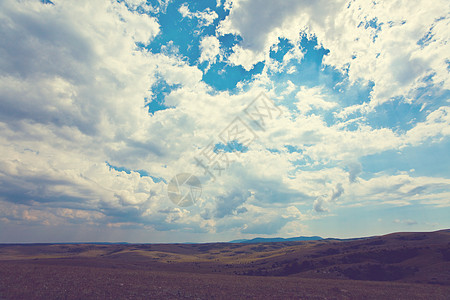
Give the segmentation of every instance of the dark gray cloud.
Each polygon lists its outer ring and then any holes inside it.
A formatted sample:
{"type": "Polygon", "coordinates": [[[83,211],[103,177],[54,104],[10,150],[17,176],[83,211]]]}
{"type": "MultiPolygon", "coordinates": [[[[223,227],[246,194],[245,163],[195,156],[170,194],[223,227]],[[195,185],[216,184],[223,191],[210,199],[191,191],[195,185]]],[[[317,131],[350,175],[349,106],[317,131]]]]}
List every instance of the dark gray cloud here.
{"type": "Polygon", "coordinates": [[[344,191],[343,187],[341,183],[338,183],[332,193],[330,199],[331,202],[335,202],[344,192],[344,191]]]}
{"type": "Polygon", "coordinates": [[[349,181],[353,183],[357,181],[357,177],[362,171],[362,165],[358,162],[352,162],[348,164],[347,167],[349,174],[349,181]]]}
{"type": "Polygon", "coordinates": [[[215,218],[223,218],[226,216],[234,214],[243,213],[246,211],[242,206],[239,210],[238,207],[245,203],[245,202],[252,194],[248,191],[234,190],[222,196],[218,196],[216,199],[216,205],[215,218]]]}
{"type": "Polygon", "coordinates": [[[3,20],[8,20],[0,23],[0,38],[2,42],[0,46],[0,69],[7,74],[20,77],[21,79],[59,76],[75,83],[86,83],[92,79],[87,67],[95,62],[93,48],[80,33],[77,29],[72,27],[67,21],[54,15],[48,9],[38,12],[24,8],[20,11],[16,11],[17,6],[8,1],[2,1],[1,7],[3,20]]]}
{"type": "Polygon", "coordinates": [[[329,210],[324,207],[325,201],[323,198],[324,197],[319,197],[314,201],[313,206],[314,211],[321,213],[323,212],[327,212],[329,210]]]}

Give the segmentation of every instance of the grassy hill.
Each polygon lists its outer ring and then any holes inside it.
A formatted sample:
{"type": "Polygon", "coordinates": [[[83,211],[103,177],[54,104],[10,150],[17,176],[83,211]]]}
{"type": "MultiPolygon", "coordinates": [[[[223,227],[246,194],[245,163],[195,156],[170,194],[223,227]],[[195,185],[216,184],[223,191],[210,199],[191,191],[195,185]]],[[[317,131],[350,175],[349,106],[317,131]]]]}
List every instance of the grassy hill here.
{"type": "MultiPolygon", "coordinates": [[[[44,296],[52,298],[61,285],[69,289],[73,281],[79,282],[79,286],[101,293],[103,283],[97,282],[102,276],[109,280],[119,280],[124,285],[137,284],[145,278],[152,278],[152,284],[160,284],[162,289],[172,291],[174,284],[180,293],[185,292],[187,282],[201,286],[213,279],[226,282],[223,288],[233,290],[247,281],[247,292],[259,293],[265,289],[275,289],[283,278],[287,295],[300,295],[301,291],[308,291],[305,297],[315,296],[313,286],[326,285],[336,286],[335,292],[315,290],[322,297],[346,297],[341,291],[345,285],[351,299],[368,291],[383,298],[383,291],[397,298],[414,297],[426,291],[434,296],[427,299],[443,299],[450,294],[450,230],[427,233],[396,233],[383,236],[352,240],[329,240],[289,241],[258,243],[157,244],[52,244],[0,245],[0,299],[19,298],[25,294],[24,284],[29,287],[29,292],[42,290],[47,285],[50,294],[43,292],[44,296]],[[96,284],[85,282],[85,278],[91,278],[96,284]],[[171,281],[170,288],[162,282],[171,281]],[[130,273],[137,277],[131,280],[130,273]],[[298,284],[302,285],[303,289],[298,290],[298,284]]],[[[199,292],[200,298],[222,294],[220,287],[211,287],[206,294],[199,292]],[[217,288],[216,295],[212,289],[217,288]]],[[[134,288],[145,291],[145,286],[134,288]]]]}

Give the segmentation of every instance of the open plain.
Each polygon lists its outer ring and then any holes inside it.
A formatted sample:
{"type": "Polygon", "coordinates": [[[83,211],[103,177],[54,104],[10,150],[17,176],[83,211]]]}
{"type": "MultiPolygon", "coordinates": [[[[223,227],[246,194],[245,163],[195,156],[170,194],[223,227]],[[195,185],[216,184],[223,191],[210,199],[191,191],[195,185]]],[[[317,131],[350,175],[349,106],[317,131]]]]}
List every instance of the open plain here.
{"type": "Polygon", "coordinates": [[[157,244],[5,244],[0,246],[0,299],[175,299],[350,299],[450,299],[450,230],[426,233],[398,233],[382,236],[351,240],[330,239],[317,241],[265,243],[157,244]]]}

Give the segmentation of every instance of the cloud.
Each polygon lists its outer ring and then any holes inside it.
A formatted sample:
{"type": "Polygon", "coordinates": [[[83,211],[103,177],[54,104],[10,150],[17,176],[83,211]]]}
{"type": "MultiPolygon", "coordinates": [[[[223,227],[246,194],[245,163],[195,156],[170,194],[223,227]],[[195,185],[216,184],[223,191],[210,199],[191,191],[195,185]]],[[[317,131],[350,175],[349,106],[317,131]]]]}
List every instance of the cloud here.
{"type": "Polygon", "coordinates": [[[332,202],[335,202],[344,192],[344,191],[343,187],[341,183],[338,183],[330,198],[331,203],[332,202]]]}
{"type": "Polygon", "coordinates": [[[287,82],[287,86],[282,93],[282,95],[288,95],[295,91],[297,89],[296,85],[291,82],[293,81],[288,80],[287,82]]]}
{"type": "Polygon", "coordinates": [[[316,199],[313,204],[313,208],[316,212],[323,213],[321,212],[326,212],[329,210],[324,207],[325,201],[322,197],[320,197],[316,199]]]}
{"type": "MultiPolygon", "coordinates": [[[[121,217],[131,211],[145,211],[155,205],[148,203],[152,194],[163,195],[163,184],[157,184],[149,177],[142,177],[137,173],[128,174],[111,170],[104,161],[109,161],[119,165],[123,163],[156,172],[161,165],[145,162],[149,157],[161,157],[165,145],[156,145],[154,126],[159,124],[151,121],[144,107],[144,100],[155,69],[155,59],[136,49],[136,42],[146,43],[158,33],[159,24],[153,18],[128,11],[122,3],[88,2],[84,5],[56,1],[54,6],[43,5],[35,1],[2,1],[0,18],[7,21],[0,28],[2,39],[0,66],[2,79],[0,84],[2,141],[0,149],[3,159],[1,169],[3,206],[9,203],[22,203],[21,210],[26,206],[48,205],[100,214],[104,217],[102,221],[121,217]],[[123,213],[118,214],[122,206],[123,213]]],[[[76,213],[82,218],[82,213],[76,213]]]]}
{"type": "Polygon", "coordinates": [[[236,190],[226,194],[227,195],[217,197],[216,201],[216,209],[215,218],[222,218],[228,215],[241,212],[242,213],[247,211],[244,207],[240,210],[238,210],[238,207],[245,203],[248,197],[250,197],[250,192],[244,193],[240,190],[236,190]]]}
{"type": "Polygon", "coordinates": [[[238,45],[234,46],[232,50],[233,50],[232,54],[228,57],[228,60],[231,64],[239,66],[240,64],[246,71],[250,71],[257,62],[261,61],[265,58],[262,54],[255,52],[250,49],[245,49],[238,45]]]}
{"type": "Polygon", "coordinates": [[[441,207],[446,207],[450,206],[448,199],[448,190],[450,186],[450,180],[445,178],[419,176],[413,177],[407,174],[398,174],[394,175],[378,174],[367,180],[359,179],[359,185],[353,185],[351,190],[347,190],[346,199],[352,199],[351,203],[369,204],[369,202],[400,206],[415,204],[434,205],[441,207]]]}
{"type": "Polygon", "coordinates": [[[424,142],[429,140],[434,141],[442,139],[442,138],[450,135],[450,106],[443,106],[428,114],[425,121],[417,124],[412,129],[408,131],[405,137],[406,141],[414,145],[420,144],[424,142]]]}
{"type": "Polygon", "coordinates": [[[441,31],[430,30],[433,37],[433,42],[427,45],[421,45],[421,39],[426,36],[430,29],[448,22],[442,7],[448,7],[448,3],[435,3],[428,5],[423,1],[414,6],[404,5],[400,1],[373,3],[358,2],[352,3],[337,19],[347,18],[347,22],[336,28],[340,31],[338,36],[327,28],[315,32],[326,48],[330,49],[330,55],[325,58],[325,63],[330,64],[339,68],[349,65],[349,76],[352,81],[361,78],[375,82],[374,89],[372,93],[373,105],[378,105],[396,96],[401,96],[411,100],[419,88],[423,86],[425,78],[431,75],[434,84],[448,86],[447,80],[442,77],[444,71],[437,61],[442,63],[446,60],[445,48],[440,46],[445,38],[445,34],[441,31]],[[434,53],[432,57],[427,53],[434,53]]]}
{"type": "MultiPolygon", "coordinates": [[[[261,211],[256,210],[253,215],[248,218],[242,228],[241,232],[248,234],[267,235],[271,235],[275,234],[291,223],[302,220],[302,215],[298,209],[294,206],[290,206],[282,209],[277,213],[268,211],[264,211],[263,215],[261,211]]],[[[252,211],[251,207],[249,211],[252,211]]]]}
{"type": "Polygon", "coordinates": [[[220,43],[218,39],[216,37],[212,36],[206,36],[204,37],[203,37],[200,43],[201,57],[200,55],[199,61],[202,62],[206,61],[210,64],[215,64],[218,55],[220,60],[220,43]]]}
{"type": "Polygon", "coordinates": [[[219,34],[239,34],[242,38],[242,43],[235,48],[239,55],[233,56],[233,64],[242,64],[248,70],[251,64],[264,59],[264,53],[277,42],[278,37],[284,37],[296,43],[301,32],[316,36],[320,44],[331,51],[324,59],[324,63],[340,70],[347,70],[350,81],[354,83],[361,79],[375,84],[372,93],[372,105],[376,106],[398,96],[403,97],[409,101],[413,99],[419,88],[424,87],[428,77],[436,85],[441,85],[447,90],[449,86],[447,71],[446,27],[449,21],[446,15],[450,5],[444,1],[436,2],[431,5],[425,1],[421,1],[415,5],[405,5],[402,1],[379,2],[354,1],[350,3],[343,1],[326,2],[320,1],[285,1],[281,4],[266,0],[244,0],[233,2],[229,16],[219,24],[219,34]]]}
{"type": "Polygon", "coordinates": [[[415,225],[419,224],[418,223],[417,221],[411,219],[403,220],[395,219],[393,222],[393,223],[398,224],[402,224],[410,226],[415,225]]]}
{"type": "MultiPolygon", "coordinates": [[[[282,3],[274,3],[270,1],[262,0],[256,0],[252,1],[246,0],[241,1],[234,1],[229,15],[225,20],[220,23],[219,29],[221,34],[230,33],[240,34],[243,38],[243,47],[258,52],[264,51],[266,47],[272,45],[276,37],[275,32],[280,33],[288,23],[290,26],[294,20],[302,19],[302,17],[306,17],[310,20],[317,20],[317,22],[324,22],[325,17],[343,2],[339,1],[332,4],[321,1],[314,2],[289,0],[282,3]]],[[[296,27],[289,30],[283,30],[282,35],[289,37],[292,31],[298,31],[294,34],[297,35],[300,28],[296,27]]]]}
{"type": "Polygon", "coordinates": [[[298,99],[297,107],[299,111],[303,114],[307,113],[313,109],[318,109],[329,110],[336,107],[337,103],[325,100],[327,97],[324,95],[321,87],[307,88],[302,86],[299,91],[296,95],[296,99],[298,99]]]}
{"type": "Polygon", "coordinates": [[[240,47],[236,49],[241,53],[248,54],[235,57],[234,61],[235,65],[242,61],[242,65],[248,68],[250,63],[254,63],[263,56],[263,53],[268,51],[272,45],[276,43],[279,37],[284,37],[294,41],[299,40],[299,32],[307,26],[309,21],[313,22],[322,23],[344,2],[338,1],[331,3],[324,1],[299,1],[289,0],[282,3],[276,3],[265,0],[244,0],[240,1],[233,1],[229,16],[219,24],[218,32],[223,35],[226,34],[239,34],[243,39],[240,47]],[[252,56],[252,60],[248,59],[252,56]]]}
{"type": "Polygon", "coordinates": [[[216,12],[208,8],[201,12],[191,12],[187,4],[184,4],[180,6],[179,11],[181,15],[185,18],[193,19],[194,18],[198,19],[200,27],[207,26],[211,25],[218,16],[216,12]]]}
{"type": "Polygon", "coordinates": [[[347,166],[349,174],[349,181],[353,183],[357,181],[357,177],[362,171],[362,165],[358,162],[350,162],[347,166]]]}
{"type": "Polygon", "coordinates": [[[313,207],[314,211],[321,213],[323,212],[327,212],[330,210],[326,207],[332,204],[335,204],[339,197],[343,196],[344,190],[343,185],[339,182],[336,186],[330,193],[327,197],[323,195],[314,200],[313,207]]]}
{"type": "Polygon", "coordinates": [[[423,175],[418,165],[413,176],[397,169],[374,173],[363,163],[370,155],[409,149],[426,144],[432,147],[448,140],[450,124],[443,59],[446,17],[436,21],[432,16],[442,16],[434,4],[423,6],[424,26],[418,19],[417,8],[405,8],[400,2],[371,4],[355,1],[349,7],[342,2],[324,2],[288,1],[282,4],[262,0],[225,2],[222,6],[230,12],[214,33],[212,26],[200,33],[197,27],[217,24],[218,15],[213,8],[195,11],[191,7],[162,1],[152,6],[140,1],[114,2],[79,2],[54,1],[56,5],[44,5],[36,1],[7,1],[0,2],[0,80],[0,155],[0,221],[9,225],[59,226],[84,223],[117,232],[125,228],[145,232],[171,231],[176,239],[197,235],[217,239],[212,235],[293,234],[306,232],[308,220],[325,217],[335,209],[371,205],[403,206],[417,204],[443,208],[450,207],[448,178],[423,175]],[[258,136],[243,152],[231,153],[234,161],[213,181],[193,159],[209,146],[221,143],[220,135],[236,117],[241,118],[258,136]],[[195,207],[177,208],[166,196],[166,184],[174,175],[183,172],[195,174],[202,180],[203,192],[195,207]],[[197,52],[191,56],[157,19],[164,11],[177,20],[184,18],[195,20],[190,26],[200,35],[198,44],[191,43],[186,47],[197,52]],[[202,81],[218,62],[228,65],[223,68],[224,80],[251,70],[259,61],[265,61],[263,71],[229,91],[220,91],[202,81]],[[262,91],[275,102],[282,113],[269,120],[262,131],[243,111],[262,91]],[[391,102],[411,105],[415,120],[401,131],[389,123],[377,123],[373,115],[381,116],[381,107],[391,102]],[[318,66],[317,81],[301,82],[302,63],[308,64],[322,46],[331,51],[318,66]],[[148,103],[159,95],[166,108],[150,115],[148,103]],[[173,40],[162,46],[160,53],[154,53],[152,43],[162,34],[173,40]],[[283,50],[281,40],[292,46],[280,60],[273,59],[270,54],[283,50]],[[319,43],[314,49],[302,49],[302,37],[312,42],[314,34],[319,43]],[[417,96],[416,91],[431,85],[430,96],[417,96]],[[228,32],[241,35],[230,43],[228,32]],[[170,88],[158,91],[160,81],[170,88]],[[415,101],[421,109],[414,110],[415,101]]]}

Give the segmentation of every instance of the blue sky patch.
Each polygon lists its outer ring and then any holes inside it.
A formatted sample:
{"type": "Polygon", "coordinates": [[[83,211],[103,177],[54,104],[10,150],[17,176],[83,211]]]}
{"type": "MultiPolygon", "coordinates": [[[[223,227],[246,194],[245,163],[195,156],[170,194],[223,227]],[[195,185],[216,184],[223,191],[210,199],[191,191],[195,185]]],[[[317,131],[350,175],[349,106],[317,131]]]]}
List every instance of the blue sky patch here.
{"type": "Polygon", "coordinates": [[[107,162],[105,162],[109,168],[115,170],[119,172],[124,172],[127,174],[131,174],[131,172],[135,172],[139,174],[141,178],[142,177],[150,177],[155,183],[162,182],[166,183],[165,179],[161,177],[157,177],[150,175],[147,171],[143,170],[132,170],[128,168],[124,167],[114,166],[107,162]]]}

